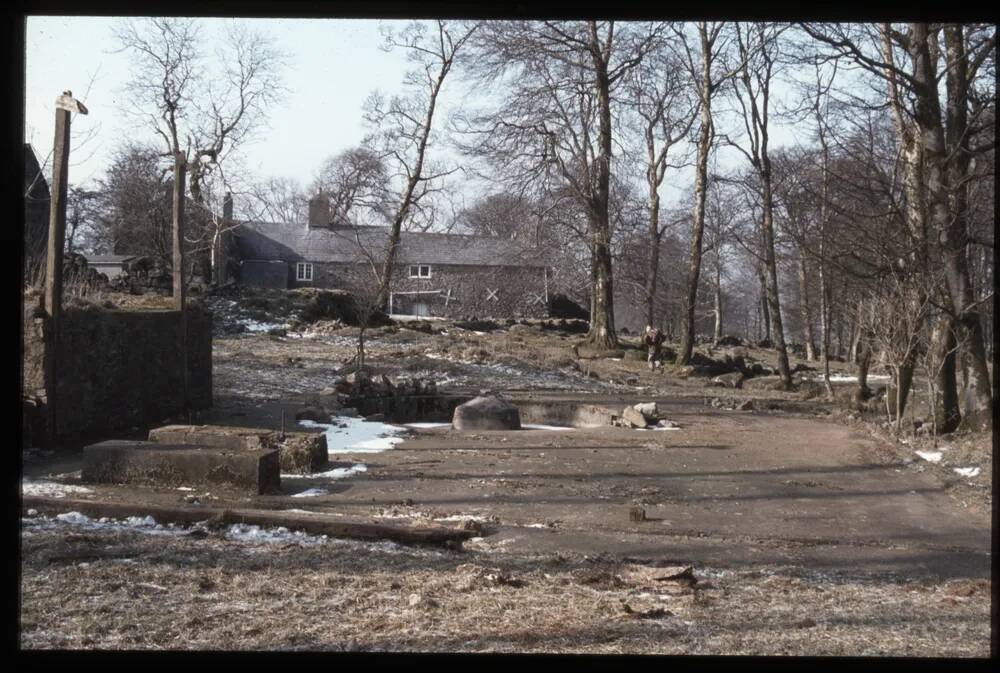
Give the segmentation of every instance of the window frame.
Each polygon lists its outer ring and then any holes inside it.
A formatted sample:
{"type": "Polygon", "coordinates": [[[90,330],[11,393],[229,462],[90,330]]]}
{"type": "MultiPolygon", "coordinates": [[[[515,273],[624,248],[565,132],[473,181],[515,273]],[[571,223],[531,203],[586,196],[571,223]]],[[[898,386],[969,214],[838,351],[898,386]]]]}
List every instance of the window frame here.
{"type": "Polygon", "coordinates": [[[408,276],[412,279],[430,279],[432,276],[432,265],[426,264],[411,264],[408,268],[408,276]],[[421,269],[426,269],[427,271],[426,275],[421,274],[421,269]],[[416,268],[417,274],[413,273],[416,268]]]}
{"type": "Polygon", "coordinates": [[[313,264],[309,262],[296,262],[296,282],[313,282],[314,274],[313,264]],[[308,272],[307,274],[303,272],[308,272]]]}

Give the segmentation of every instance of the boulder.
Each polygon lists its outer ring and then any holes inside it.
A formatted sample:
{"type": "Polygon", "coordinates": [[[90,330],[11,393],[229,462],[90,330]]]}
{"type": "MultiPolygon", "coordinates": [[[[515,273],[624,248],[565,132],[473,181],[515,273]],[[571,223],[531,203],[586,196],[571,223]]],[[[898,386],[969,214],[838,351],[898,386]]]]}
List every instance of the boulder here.
{"type": "Polygon", "coordinates": [[[508,401],[498,396],[480,396],[456,407],[454,412],[452,425],[454,429],[462,431],[479,430],[516,430],[521,429],[520,416],[517,407],[508,401]]]}
{"type": "Polygon", "coordinates": [[[646,417],[637,409],[633,406],[629,406],[624,409],[622,413],[622,419],[635,428],[645,428],[649,423],[646,417]]]}
{"type": "Polygon", "coordinates": [[[740,372],[733,372],[714,377],[711,381],[714,385],[735,389],[742,388],[744,380],[744,375],[740,372]]]}
{"type": "Polygon", "coordinates": [[[650,402],[648,403],[641,403],[633,405],[634,409],[640,412],[645,419],[650,422],[655,422],[661,417],[656,402],[650,402]]]}
{"type": "Polygon", "coordinates": [[[331,414],[325,410],[317,407],[306,407],[296,412],[295,417],[295,421],[308,420],[320,423],[330,423],[331,418],[331,414]]]}

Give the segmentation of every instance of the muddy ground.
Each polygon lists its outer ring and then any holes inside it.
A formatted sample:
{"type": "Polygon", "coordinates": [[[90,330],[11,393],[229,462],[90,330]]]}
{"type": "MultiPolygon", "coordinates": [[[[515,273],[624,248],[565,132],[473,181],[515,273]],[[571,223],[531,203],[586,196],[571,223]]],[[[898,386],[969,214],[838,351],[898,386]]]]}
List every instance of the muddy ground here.
{"type": "MultiPolygon", "coordinates": [[[[578,337],[529,328],[485,334],[444,325],[428,333],[405,329],[375,331],[368,354],[379,371],[435,378],[445,390],[474,392],[486,388],[537,401],[587,401],[614,406],[653,399],[680,430],[648,431],[607,428],[460,433],[444,428],[412,429],[403,442],[384,452],[330,454],[335,466],[365,465],[346,478],[283,478],[283,494],[249,497],[231,493],[99,486],[80,483],[78,451],[27,457],[25,479],[71,497],[183,505],[195,494],[207,505],[303,510],[398,525],[462,526],[478,531],[461,551],[320,538],[280,531],[169,527],[141,521],[103,523],[72,516],[54,519],[26,511],[22,537],[22,645],[27,648],[301,649],[390,651],[969,656],[989,656],[990,486],[989,436],[907,437],[908,445],[871,433],[878,419],[866,419],[796,393],[708,388],[704,379],[678,377],[670,366],[653,373],[631,359],[577,360],[569,348],[578,337]],[[689,566],[696,580],[635,582],[630,567],[689,566]],[[755,399],[754,412],[714,408],[708,402],[720,396],[728,400],[755,399]],[[945,447],[937,464],[915,456],[914,448],[945,447]],[[959,477],[952,469],[962,464],[981,467],[976,477],[959,477]],[[644,507],[646,521],[629,521],[629,508],[644,507]]],[[[348,328],[279,336],[261,333],[217,338],[214,351],[216,407],[193,421],[276,427],[335,380],[353,353],[355,332],[348,328]]]]}

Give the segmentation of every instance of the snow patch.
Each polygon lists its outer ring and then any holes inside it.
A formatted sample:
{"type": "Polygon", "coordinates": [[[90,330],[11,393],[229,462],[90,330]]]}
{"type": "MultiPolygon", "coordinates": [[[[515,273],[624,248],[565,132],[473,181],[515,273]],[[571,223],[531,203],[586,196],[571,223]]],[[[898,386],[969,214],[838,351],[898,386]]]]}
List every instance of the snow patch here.
{"type": "Polygon", "coordinates": [[[540,424],[523,424],[522,428],[526,429],[539,430],[560,431],[573,430],[576,428],[569,426],[560,426],[540,424]]]}
{"type": "Polygon", "coordinates": [[[956,473],[963,477],[972,478],[978,476],[980,473],[980,467],[971,467],[967,468],[953,468],[956,473]]]}
{"type": "Polygon", "coordinates": [[[367,471],[367,466],[359,463],[348,467],[336,468],[323,472],[319,472],[308,474],[282,474],[280,478],[285,479],[305,478],[314,479],[320,478],[331,479],[343,479],[367,471]]]}
{"type": "MultiPolygon", "coordinates": [[[[858,379],[856,375],[840,374],[831,374],[830,379],[831,383],[857,383],[858,379]]],[[[872,382],[887,382],[891,380],[890,375],[875,375],[869,374],[867,377],[867,381],[872,382]]],[[[815,381],[823,381],[822,373],[821,373],[813,377],[815,381]]]]}
{"type": "Polygon", "coordinates": [[[310,546],[322,544],[327,540],[326,536],[312,536],[300,531],[290,531],[286,528],[280,527],[272,529],[262,528],[256,525],[242,524],[233,524],[228,527],[224,535],[228,539],[242,542],[263,543],[267,544],[296,542],[306,546],[310,546]]]}
{"type": "Polygon", "coordinates": [[[939,451],[916,451],[916,454],[923,459],[929,462],[935,463],[939,463],[942,458],[942,453],[939,451]]]}
{"type": "Polygon", "coordinates": [[[327,440],[328,454],[349,453],[374,453],[390,449],[397,443],[404,441],[402,437],[391,436],[406,432],[407,428],[378,422],[370,422],[360,418],[339,416],[332,418],[333,422],[329,424],[307,420],[299,421],[300,425],[311,428],[322,428],[327,440]]]}
{"type": "Polygon", "coordinates": [[[415,422],[413,423],[405,423],[405,427],[418,429],[423,428],[429,429],[434,428],[446,427],[450,427],[452,423],[436,422],[415,422]]]}
{"type": "Polygon", "coordinates": [[[63,484],[49,481],[22,481],[22,494],[28,496],[54,497],[59,498],[65,497],[67,494],[88,493],[93,493],[92,489],[80,486],[63,484]]]}
{"type": "Polygon", "coordinates": [[[299,493],[294,494],[290,497],[300,498],[307,497],[312,497],[326,495],[330,492],[325,489],[319,488],[311,488],[306,490],[299,493]]]}

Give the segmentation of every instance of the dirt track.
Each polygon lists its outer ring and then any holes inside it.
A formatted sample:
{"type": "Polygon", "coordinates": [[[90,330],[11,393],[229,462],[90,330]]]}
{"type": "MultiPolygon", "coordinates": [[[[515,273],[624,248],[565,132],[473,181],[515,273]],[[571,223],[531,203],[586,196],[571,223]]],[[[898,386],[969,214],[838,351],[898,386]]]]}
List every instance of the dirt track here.
{"type": "MultiPolygon", "coordinates": [[[[660,409],[682,429],[650,432],[612,428],[465,433],[425,428],[385,453],[331,455],[338,465],[364,464],[368,469],[343,480],[284,479],[284,495],[252,497],[214,492],[210,505],[299,509],[398,524],[479,522],[484,532],[461,552],[397,551],[363,543],[311,546],[235,542],[212,534],[203,539],[96,530],[74,535],[68,527],[31,524],[25,537],[23,613],[27,647],[200,647],[486,651],[987,655],[989,634],[990,519],[987,509],[956,496],[955,481],[898,460],[893,453],[839,421],[814,415],[715,410],[694,396],[659,398],[660,409]],[[627,562],[692,564],[703,589],[667,597],[620,584],[615,573],[627,562]],[[116,549],[139,562],[127,570],[111,558],[79,563],[60,561],[68,550],[116,549]],[[630,523],[628,509],[642,505],[648,521],[630,523]],[[293,495],[320,486],[329,494],[304,498],[293,495]],[[236,625],[220,616],[227,611],[244,615],[236,625]]],[[[274,427],[304,402],[292,394],[281,400],[222,396],[204,421],[274,427]]],[[[183,505],[178,491],[89,485],[89,497],[183,505]]],[[[26,464],[26,476],[77,485],[78,458],[71,454],[26,464]]],[[[567,392],[536,392],[535,399],[567,399],[567,392]]],[[[623,401],[611,390],[592,399],[623,401]]]]}

